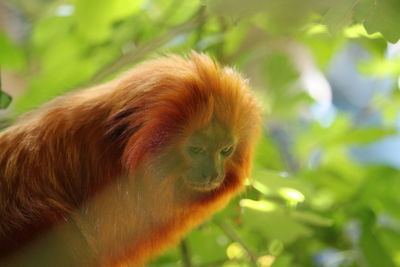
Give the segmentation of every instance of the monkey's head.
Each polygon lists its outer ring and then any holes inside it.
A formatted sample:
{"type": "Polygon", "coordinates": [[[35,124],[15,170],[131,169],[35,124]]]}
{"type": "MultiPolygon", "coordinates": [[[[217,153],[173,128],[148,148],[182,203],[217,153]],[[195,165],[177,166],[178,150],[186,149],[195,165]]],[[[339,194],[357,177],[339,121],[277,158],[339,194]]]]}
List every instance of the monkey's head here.
{"type": "Polygon", "coordinates": [[[230,68],[223,67],[211,60],[208,56],[192,52],[190,59],[172,56],[150,61],[138,66],[121,81],[125,93],[120,95],[123,99],[113,102],[124,103],[114,115],[121,122],[113,124],[114,129],[119,135],[130,136],[124,146],[123,158],[131,170],[136,170],[142,166],[150,175],[160,177],[172,177],[185,188],[200,193],[228,190],[233,192],[241,187],[250,170],[253,147],[260,128],[260,111],[255,99],[245,80],[241,75],[230,68]]]}
{"type": "Polygon", "coordinates": [[[219,187],[225,179],[225,165],[235,151],[236,143],[234,138],[230,132],[226,127],[222,127],[220,123],[216,122],[212,122],[211,124],[192,133],[187,139],[182,148],[182,152],[186,168],[183,177],[185,183],[193,189],[201,191],[208,191],[219,187]]]}

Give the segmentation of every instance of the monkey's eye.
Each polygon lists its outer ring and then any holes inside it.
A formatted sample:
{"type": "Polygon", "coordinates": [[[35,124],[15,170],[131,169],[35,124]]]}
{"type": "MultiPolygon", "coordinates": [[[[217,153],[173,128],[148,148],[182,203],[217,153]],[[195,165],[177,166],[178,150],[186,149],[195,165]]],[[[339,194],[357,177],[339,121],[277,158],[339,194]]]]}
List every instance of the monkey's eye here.
{"type": "Polygon", "coordinates": [[[233,149],[233,148],[232,146],[228,146],[226,147],[220,151],[220,154],[224,156],[226,156],[230,155],[233,149]]]}
{"type": "Polygon", "coordinates": [[[191,152],[193,154],[200,154],[204,153],[204,149],[200,147],[191,146],[190,148],[189,146],[189,152],[191,152]]]}

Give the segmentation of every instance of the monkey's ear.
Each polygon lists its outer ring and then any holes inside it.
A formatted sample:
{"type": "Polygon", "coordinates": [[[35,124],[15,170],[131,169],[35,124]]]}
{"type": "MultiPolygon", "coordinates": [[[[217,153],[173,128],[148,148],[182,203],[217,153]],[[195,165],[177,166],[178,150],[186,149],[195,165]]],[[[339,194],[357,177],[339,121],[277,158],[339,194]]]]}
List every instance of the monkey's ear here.
{"type": "Polygon", "coordinates": [[[139,108],[135,107],[130,107],[132,108],[127,108],[119,111],[109,117],[106,122],[106,138],[114,142],[121,142],[125,143],[135,132],[139,130],[142,125],[142,123],[137,120],[138,117],[137,114],[139,112],[139,108]],[[132,120],[136,117],[136,121],[136,122],[132,120]]]}

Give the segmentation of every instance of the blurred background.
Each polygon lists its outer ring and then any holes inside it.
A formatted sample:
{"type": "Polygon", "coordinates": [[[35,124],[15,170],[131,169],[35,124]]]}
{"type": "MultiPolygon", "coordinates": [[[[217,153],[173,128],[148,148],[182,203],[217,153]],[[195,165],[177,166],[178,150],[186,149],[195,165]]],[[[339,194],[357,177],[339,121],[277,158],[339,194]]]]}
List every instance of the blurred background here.
{"type": "Polygon", "coordinates": [[[348,266],[383,267],[400,266],[400,78],[400,1],[394,0],[112,0],[1,0],[0,5],[0,66],[1,70],[0,113],[0,127],[6,127],[19,115],[66,91],[98,84],[110,79],[141,61],[162,54],[174,53],[185,54],[191,50],[204,51],[221,63],[233,66],[248,78],[263,107],[264,130],[256,152],[253,172],[245,191],[231,202],[229,206],[190,234],[181,245],[171,249],[148,266],[210,267],[215,266],[331,267],[348,266]]]}

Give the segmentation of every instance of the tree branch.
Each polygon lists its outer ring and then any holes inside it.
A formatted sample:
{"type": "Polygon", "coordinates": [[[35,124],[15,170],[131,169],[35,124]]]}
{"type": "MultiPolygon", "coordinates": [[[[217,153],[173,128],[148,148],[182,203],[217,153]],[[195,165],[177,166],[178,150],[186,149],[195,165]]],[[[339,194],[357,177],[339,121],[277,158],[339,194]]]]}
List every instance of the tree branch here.
{"type": "Polygon", "coordinates": [[[180,248],[182,257],[183,267],[193,267],[192,263],[191,262],[190,252],[189,249],[186,239],[183,239],[180,244],[180,248]]]}
{"type": "Polygon", "coordinates": [[[250,261],[256,266],[257,264],[257,256],[252,251],[245,243],[236,232],[233,228],[228,225],[225,221],[214,220],[215,224],[233,241],[238,243],[243,249],[247,255],[250,261]]]}

